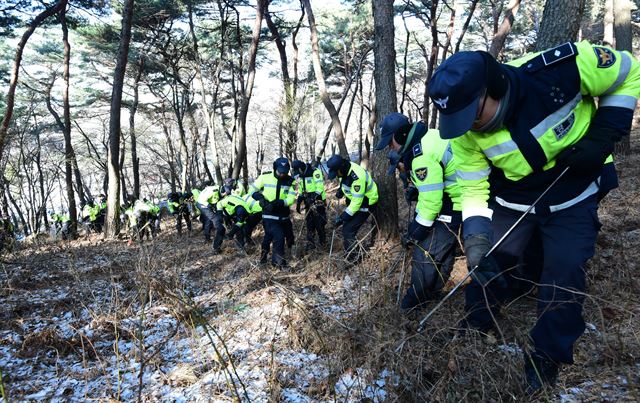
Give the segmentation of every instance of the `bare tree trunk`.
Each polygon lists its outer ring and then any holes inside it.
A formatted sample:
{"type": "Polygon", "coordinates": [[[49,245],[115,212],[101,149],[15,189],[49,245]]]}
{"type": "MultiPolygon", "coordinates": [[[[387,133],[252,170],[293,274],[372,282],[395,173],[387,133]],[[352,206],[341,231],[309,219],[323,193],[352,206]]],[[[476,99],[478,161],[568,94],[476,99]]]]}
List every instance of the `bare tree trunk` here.
{"type": "MultiPolygon", "coordinates": [[[[220,81],[220,73],[225,53],[226,19],[225,13],[220,4],[218,3],[221,19],[220,60],[218,60],[213,76],[215,80],[214,85],[215,89],[213,109],[211,112],[207,101],[205,85],[201,69],[202,60],[199,53],[198,42],[193,21],[193,13],[190,1],[188,5],[189,19],[189,24],[195,58],[195,67],[197,79],[200,83],[200,96],[202,112],[204,116],[208,128],[206,135],[211,137],[211,147],[215,172],[217,181],[221,182],[222,178],[219,161],[219,156],[215,134],[215,122],[213,116],[215,112],[215,104],[217,101],[217,93],[220,81]]],[[[206,175],[211,182],[213,178],[207,164],[206,153],[206,147],[207,139],[205,139],[205,145],[203,148],[203,158],[206,175]]]]}
{"type": "Polygon", "coordinates": [[[120,221],[119,217],[120,209],[119,153],[121,133],[120,121],[122,101],[122,95],[130,42],[134,0],[124,0],[124,6],[122,12],[122,24],[120,40],[113,82],[113,87],[111,99],[110,112],[108,160],[108,180],[107,213],[105,220],[105,224],[104,233],[106,238],[113,238],[119,233],[120,221]]]}
{"type": "Polygon", "coordinates": [[[65,151],[65,179],[67,191],[69,218],[70,218],[69,233],[72,239],[77,239],[77,214],[74,190],[73,185],[73,163],[75,156],[71,141],[71,122],[70,115],[69,92],[70,58],[70,45],[68,39],[68,29],[66,19],[66,7],[60,11],[59,16],[63,34],[64,53],[63,60],[63,79],[64,83],[63,92],[63,108],[65,151]]]}
{"type": "Polygon", "coordinates": [[[570,41],[575,41],[579,30],[585,4],[585,0],[547,0],[545,4],[541,25],[536,44],[536,50],[541,51],[561,44],[570,41]]]}
{"type": "Polygon", "coordinates": [[[17,46],[16,54],[14,60],[9,87],[5,100],[6,105],[4,115],[0,127],[0,157],[2,157],[4,149],[6,137],[13,112],[15,100],[15,91],[18,83],[19,73],[23,52],[27,42],[37,27],[39,27],[47,18],[56,14],[66,7],[68,0],[59,0],[56,4],[37,15],[27,28],[17,46]]]}
{"type": "MultiPolygon", "coordinates": [[[[469,6],[468,11],[468,15],[466,20],[462,27],[460,35],[456,43],[455,48],[453,53],[457,53],[459,50],[460,46],[465,34],[467,31],[470,23],[474,14],[477,4],[480,0],[473,0],[469,6]]],[[[446,53],[444,56],[446,57],[446,53]]]]}
{"type": "Polygon", "coordinates": [[[341,156],[348,158],[348,150],[346,146],[345,137],[338,113],[335,108],[327,91],[323,73],[321,67],[317,31],[314,14],[310,4],[310,0],[301,0],[307,15],[310,27],[311,34],[312,56],[313,66],[320,94],[321,99],[332,120],[335,133],[335,137],[339,150],[341,156]]]}
{"type": "Polygon", "coordinates": [[[615,43],[614,34],[614,25],[615,21],[614,10],[614,0],[605,0],[604,5],[604,25],[603,44],[609,46],[614,47],[615,43]]]}
{"type": "Polygon", "coordinates": [[[242,100],[238,118],[239,122],[238,152],[236,156],[233,172],[233,178],[239,178],[243,164],[246,159],[246,139],[247,135],[246,128],[246,121],[254,83],[256,59],[260,35],[260,31],[262,23],[262,17],[265,6],[264,0],[257,0],[257,10],[252,35],[252,41],[249,50],[248,55],[247,78],[245,90],[242,95],[242,100]]]}
{"type": "Polygon", "coordinates": [[[272,0],[267,0],[265,5],[264,16],[267,26],[273,37],[279,55],[284,91],[284,101],[282,117],[284,127],[286,134],[284,154],[291,159],[295,154],[297,143],[297,133],[293,121],[293,117],[295,105],[294,93],[297,91],[294,88],[294,83],[291,79],[288,68],[288,61],[285,44],[276,24],[272,20],[269,10],[269,6],[272,0]]]}
{"type": "MultiPolygon", "coordinates": [[[[631,12],[634,7],[630,0],[613,0],[614,6],[614,20],[615,48],[621,51],[627,51],[632,53],[632,37],[631,16],[631,12]]],[[[615,155],[628,155],[630,152],[630,136],[624,136],[615,146],[615,155]]]]}
{"type": "MultiPolygon", "coordinates": [[[[394,19],[393,0],[372,0],[372,4],[374,23],[374,70],[376,105],[376,117],[381,118],[397,110],[395,74],[394,19]]],[[[398,211],[395,176],[386,175],[388,161],[383,153],[374,153],[372,157],[372,172],[378,186],[379,193],[385,196],[378,200],[376,217],[380,232],[388,238],[398,236],[398,211]]],[[[379,133],[375,136],[377,141],[379,133]]]]}
{"type": "Polygon", "coordinates": [[[495,57],[499,55],[503,48],[508,34],[514,22],[517,13],[520,6],[521,0],[512,0],[508,7],[507,11],[504,13],[504,17],[502,22],[491,43],[489,53],[495,57]]]}
{"type": "Polygon", "coordinates": [[[133,89],[133,100],[130,107],[129,116],[129,130],[130,136],[131,158],[133,174],[133,198],[137,200],[140,198],[140,183],[139,164],[140,160],[137,154],[137,140],[135,126],[135,115],[136,115],[139,103],[139,84],[145,64],[144,57],[140,56],[137,68],[137,72],[134,80],[133,89]]]}

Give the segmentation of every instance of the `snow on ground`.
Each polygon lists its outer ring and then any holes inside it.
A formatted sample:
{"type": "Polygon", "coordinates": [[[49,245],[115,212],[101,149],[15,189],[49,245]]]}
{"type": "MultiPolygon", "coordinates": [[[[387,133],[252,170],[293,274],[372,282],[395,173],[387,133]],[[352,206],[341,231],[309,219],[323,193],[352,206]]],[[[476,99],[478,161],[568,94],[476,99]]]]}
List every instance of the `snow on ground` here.
{"type": "MultiPolygon", "coordinates": [[[[266,401],[270,399],[291,402],[322,401],[360,401],[364,398],[379,401],[390,399],[399,380],[386,369],[376,374],[360,368],[348,369],[337,376],[331,385],[328,380],[332,371],[332,357],[318,355],[294,346],[289,339],[289,329],[284,319],[295,313],[284,291],[274,287],[266,287],[237,302],[219,301],[215,294],[202,294],[193,299],[206,316],[207,326],[189,326],[177,320],[173,308],[156,303],[149,304],[144,310],[134,309],[135,315],[121,317],[105,308],[117,297],[133,301],[120,284],[103,280],[95,280],[90,293],[79,286],[57,284],[27,293],[16,292],[3,299],[2,305],[15,310],[26,297],[37,314],[25,315],[6,330],[0,331],[0,367],[5,378],[5,388],[12,400],[83,401],[93,399],[137,400],[139,392],[144,401],[173,401],[177,402],[226,401],[237,396],[244,401],[266,401]],[[72,293],[79,291],[90,297],[84,306],[69,312],[54,308],[69,301],[72,293]],[[141,358],[140,339],[144,342],[144,350],[141,358]],[[145,364],[141,372],[141,359],[145,364]]],[[[354,285],[349,276],[341,287],[328,286],[313,307],[332,320],[339,321],[349,314],[349,310],[337,304],[354,285]]],[[[99,258],[76,265],[74,272],[86,274],[105,261],[99,258]]],[[[39,282],[46,282],[46,274],[40,273],[39,282]]]]}

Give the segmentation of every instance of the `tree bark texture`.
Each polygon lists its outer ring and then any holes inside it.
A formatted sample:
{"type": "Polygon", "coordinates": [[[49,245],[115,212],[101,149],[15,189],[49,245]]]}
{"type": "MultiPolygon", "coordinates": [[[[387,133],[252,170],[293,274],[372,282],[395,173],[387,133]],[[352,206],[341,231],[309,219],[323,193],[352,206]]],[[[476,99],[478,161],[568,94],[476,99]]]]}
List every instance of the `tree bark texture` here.
{"type": "Polygon", "coordinates": [[[585,4],[585,0],[547,0],[544,9],[540,28],[538,34],[536,45],[536,50],[540,51],[554,47],[563,43],[576,40],[579,30],[585,4]]]}
{"type": "Polygon", "coordinates": [[[257,7],[256,16],[252,33],[252,39],[248,54],[247,79],[245,88],[243,93],[238,118],[239,123],[238,142],[238,151],[236,155],[235,162],[233,169],[233,178],[239,178],[246,156],[247,149],[246,144],[247,131],[246,128],[246,122],[254,84],[255,76],[256,59],[261,29],[263,12],[265,8],[265,0],[257,0],[257,7]]]}
{"type": "MultiPolygon", "coordinates": [[[[63,44],[64,48],[63,63],[63,79],[64,83],[63,90],[63,110],[65,153],[65,179],[67,191],[68,205],[68,211],[70,220],[69,231],[70,237],[73,239],[77,238],[77,213],[73,183],[73,163],[75,156],[71,141],[71,126],[69,96],[70,57],[70,46],[68,38],[68,30],[66,18],[66,7],[64,7],[59,14],[63,35],[63,44]]],[[[79,191],[83,191],[80,187],[79,191]]]]}
{"type": "Polygon", "coordinates": [[[121,118],[122,95],[130,42],[134,0],[125,0],[122,15],[122,23],[120,39],[114,75],[110,109],[109,137],[108,142],[108,181],[107,212],[104,231],[105,237],[110,238],[114,237],[119,233],[120,225],[119,213],[120,205],[119,153],[120,149],[121,127],[120,116],[121,118]]]}
{"type": "MultiPolygon", "coordinates": [[[[622,51],[627,51],[632,53],[632,37],[631,12],[634,6],[630,0],[613,0],[614,18],[614,27],[615,49],[622,51]]],[[[630,152],[630,136],[624,136],[620,142],[616,143],[614,151],[615,155],[628,155],[630,152]]]]}
{"type": "Polygon", "coordinates": [[[311,33],[312,57],[313,67],[320,94],[321,99],[331,118],[335,135],[336,142],[338,146],[340,155],[346,158],[349,156],[341,121],[337,111],[331,100],[330,96],[327,90],[321,66],[317,30],[314,13],[311,7],[310,0],[301,0],[307,15],[311,33]]]}
{"type": "Polygon", "coordinates": [[[515,20],[515,16],[516,16],[521,3],[521,0],[512,0],[503,16],[503,20],[492,40],[489,52],[492,55],[497,58],[504,46],[507,36],[511,29],[515,20]]]}
{"type": "MultiPolygon", "coordinates": [[[[376,105],[375,109],[378,122],[388,114],[397,111],[395,71],[396,54],[394,40],[394,19],[393,0],[372,0],[372,4],[374,23],[374,72],[376,105]]],[[[374,152],[371,159],[371,169],[381,196],[378,202],[376,217],[380,233],[387,238],[397,236],[398,230],[398,208],[395,176],[386,175],[388,161],[384,152],[374,152]]],[[[379,140],[379,131],[377,128],[375,137],[374,144],[379,140]]]]}

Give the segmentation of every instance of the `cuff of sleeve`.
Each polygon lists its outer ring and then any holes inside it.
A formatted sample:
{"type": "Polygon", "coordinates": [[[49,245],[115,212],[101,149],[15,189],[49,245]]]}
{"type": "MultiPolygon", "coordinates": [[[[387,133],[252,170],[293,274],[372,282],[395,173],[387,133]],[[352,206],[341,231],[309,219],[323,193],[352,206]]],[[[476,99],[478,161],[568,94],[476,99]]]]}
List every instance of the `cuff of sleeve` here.
{"type": "Polygon", "coordinates": [[[462,211],[462,220],[464,221],[471,217],[478,216],[484,217],[490,220],[492,219],[493,210],[485,207],[472,207],[466,208],[462,211]]]}
{"type": "Polygon", "coordinates": [[[426,227],[430,227],[433,225],[434,221],[435,220],[430,220],[423,217],[418,213],[417,213],[415,217],[415,221],[421,225],[426,227]]]}
{"type": "Polygon", "coordinates": [[[345,209],[344,213],[349,214],[347,215],[352,216],[355,214],[349,209],[351,208],[346,208],[348,209],[345,209]]]}

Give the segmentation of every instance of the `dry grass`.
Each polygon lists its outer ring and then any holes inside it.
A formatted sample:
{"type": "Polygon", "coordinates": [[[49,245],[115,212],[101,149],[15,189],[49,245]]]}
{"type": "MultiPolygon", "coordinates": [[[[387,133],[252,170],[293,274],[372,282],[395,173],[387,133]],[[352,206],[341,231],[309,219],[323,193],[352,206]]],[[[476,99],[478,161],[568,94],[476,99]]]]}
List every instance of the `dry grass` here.
{"type": "MultiPolygon", "coordinates": [[[[62,356],[75,356],[98,377],[108,372],[106,361],[116,355],[116,363],[132,357],[141,364],[141,375],[145,367],[162,368],[162,348],[172,340],[188,337],[196,340],[206,334],[215,350],[214,362],[202,360],[179,364],[164,375],[166,384],[176,388],[194,384],[211,372],[223,371],[227,386],[209,390],[212,397],[248,400],[245,381],[234,366],[243,358],[229,346],[239,328],[220,331],[222,322],[241,316],[246,309],[274,303],[280,307],[265,333],[269,355],[268,400],[280,401],[284,390],[295,383],[295,369],[275,359],[277,352],[286,349],[316,353],[329,373],[324,378],[309,380],[306,395],[319,400],[336,400],[336,382],[346,374],[359,375],[369,383],[385,370],[392,375],[385,386],[388,401],[521,401],[522,348],[527,342],[527,333],[535,320],[535,296],[527,296],[505,307],[498,334],[456,336],[456,325],[463,316],[463,297],[459,294],[443,305],[420,335],[415,330],[420,317],[400,316],[397,305],[399,284],[409,282],[410,261],[396,244],[380,238],[361,265],[344,268],[340,234],[336,234],[331,251],[316,252],[292,260],[292,269],[280,271],[257,266],[258,250],[247,256],[226,246],[222,256],[214,256],[199,236],[176,238],[173,230],[165,230],[155,241],[128,246],[124,240],[104,242],[94,236],[71,243],[41,243],[7,255],[0,271],[2,311],[0,330],[19,334],[14,346],[20,357],[54,361],[62,356]],[[86,331],[64,336],[56,327],[56,317],[69,312],[86,331]],[[147,335],[153,324],[169,313],[176,323],[164,336],[149,343],[147,335]],[[50,325],[35,331],[24,324],[38,317],[50,325]],[[138,348],[123,353],[112,340],[133,342],[138,348]]],[[[638,256],[640,217],[640,186],[636,179],[640,171],[640,157],[634,155],[619,163],[621,186],[604,201],[599,212],[604,225],[588,275],[589,282],[584,314],[589,328],[575,346],[576,364],[563,369],[558,385],[539,397],[541,401],[556,400],[565,393],[577,401],[640,401],[640,348],[638,256]]],[[[26,393],[28,380],[4,371],[4,391],[11,400],[20,400],[26,393]]],[[[464,259],[457,260],[450,287],[465,274],[464,259]]],[[[153,393],[141,385],[136,398],[153,400],[153,393]]],[[[305,242],[300,220],[294,226],[299,243],[305,242]]],[[[352,396],[353,400],[364,399],[359,388],[352,396]]],[[[120,388],[110,385],[117,390],[111,397],[121,399],[120,388]]],[[[636,155],[640,149],[637,141],[633,145],[636,155]]]]}

